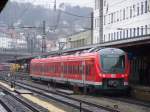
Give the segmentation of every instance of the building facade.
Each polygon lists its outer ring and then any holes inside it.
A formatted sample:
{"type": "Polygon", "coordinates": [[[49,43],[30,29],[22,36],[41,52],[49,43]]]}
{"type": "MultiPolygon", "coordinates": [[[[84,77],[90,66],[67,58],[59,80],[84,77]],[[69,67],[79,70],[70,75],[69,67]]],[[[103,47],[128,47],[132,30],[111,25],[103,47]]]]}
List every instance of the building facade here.
{"type": "Polygon", "coordinates": [[[99,4],[99,7],[101,6],[98,2],[103,1],[103,6],[100,8],[99,9],[98,7],[99,12],[103,11],[103,16],[98,13],[98,10],[96,13],[96,9],[94,12],[96,16],[94,16],[94,22],[95,20],[94,26],[95,28],[93,32],[94,37],[93,41],[96,43],[106,42],[129,38],[150,34],[150,2],[149,0],[95,0],[95,10],[98,6],[96,5],[99,4]],[[102,26],[103,31],[102,33],[100,32],[101,28],[98,25],[103,22],[103,28],[102,26]],[[96,19],[99,18],[101,22],[97,22],[96,19]],[[103,35],[102,37],[100,36],[98,38],[98,35],[103,35]],[[101,20],[100,17],[103,17],[101,20]],[[98,34],[99,33],[101,34],[98,34]],[[102,41],[99,41],[100,40],[102,41]]]}
{"type": "Polygon", "coordinates": [[[3,49],[27,49],[27,43],[25,39],[16,38],[12,38],[5,36],[2,37],[1,35],[0,40],[0,48],[3,49]]]}
{"type": "Polygon", "coordinates": [[[101,0],[95,0],[94,10],[93,13],[94,11],[93,18],[94,16],[93,21],[93,42],[94,44],[99,42],[100,35],[100,31],[98,30],[100,30],[99,25],[100,18],[99,17],[99,11],[100,7],[99,2],[101,0]]]}
{"type": "Polygon", "coordinates": [[[75,48],[84,46],[92,44],[92,37],[91,30],[85,30],[87,31],[80,32],[75,34],[68,37],[67,42],[67,48],[75,48]]]}

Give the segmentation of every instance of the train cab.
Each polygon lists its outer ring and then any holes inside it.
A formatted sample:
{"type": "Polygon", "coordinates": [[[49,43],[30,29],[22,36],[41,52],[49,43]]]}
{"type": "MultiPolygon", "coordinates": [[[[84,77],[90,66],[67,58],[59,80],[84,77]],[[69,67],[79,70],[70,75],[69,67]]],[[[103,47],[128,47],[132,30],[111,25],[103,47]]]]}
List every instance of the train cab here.
{"type": "Polygon", "coordinates": [[[100,74],[101,78],[100,76],[102,83],[102,88],[105,89],[119,89],[117,90],[127,89],[128,87],[129,68],[129,62],[126,54],[123,50],[114,48],[107,48],[103,49],[98,52],[99,54],[99,64],[100,74]]]}

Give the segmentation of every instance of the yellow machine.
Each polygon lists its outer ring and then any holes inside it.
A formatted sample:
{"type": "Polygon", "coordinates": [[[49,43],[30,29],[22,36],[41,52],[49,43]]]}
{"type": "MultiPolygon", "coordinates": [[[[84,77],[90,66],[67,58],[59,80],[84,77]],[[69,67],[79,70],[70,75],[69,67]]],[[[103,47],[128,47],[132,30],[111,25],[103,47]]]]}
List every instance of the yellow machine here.
{"type": "Polygon", "coordinates": [[[21,68],[22,67],[18,64],[11,64],[10,70],[12,71],[10,72],[18,72],[21,68]]]}

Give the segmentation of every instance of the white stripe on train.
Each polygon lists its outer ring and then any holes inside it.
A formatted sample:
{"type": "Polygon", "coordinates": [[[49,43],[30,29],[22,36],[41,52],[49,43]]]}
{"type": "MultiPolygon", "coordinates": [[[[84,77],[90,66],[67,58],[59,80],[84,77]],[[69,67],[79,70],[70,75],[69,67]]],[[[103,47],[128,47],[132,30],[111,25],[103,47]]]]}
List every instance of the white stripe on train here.
{"type": "Polygon", "coordinates": [[[61,81],[63,81],[58,83],[60,83],[64,82],[77,83],[81,84],[94,85],[102,85],[102,82],[96,82],[90,81],[76,80],[63,78],[53,77],[44,76],[40,76],[30,75],[31,77],[36,78],[41,78],[42,80],[42,78],[46,80],[48,80],[53,79],[51,80],[56,80],[56,82],[61,81]]]}

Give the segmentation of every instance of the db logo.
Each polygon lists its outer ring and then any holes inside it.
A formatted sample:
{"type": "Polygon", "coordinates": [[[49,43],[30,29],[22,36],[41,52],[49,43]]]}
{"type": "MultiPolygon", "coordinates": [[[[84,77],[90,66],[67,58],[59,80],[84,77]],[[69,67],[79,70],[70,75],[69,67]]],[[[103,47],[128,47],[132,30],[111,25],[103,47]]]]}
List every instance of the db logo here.
{"type": "Polygon", "coordinates": [[[116,74],[111,74],[111,77],[114,78],[116,77],[116,74]]]}

